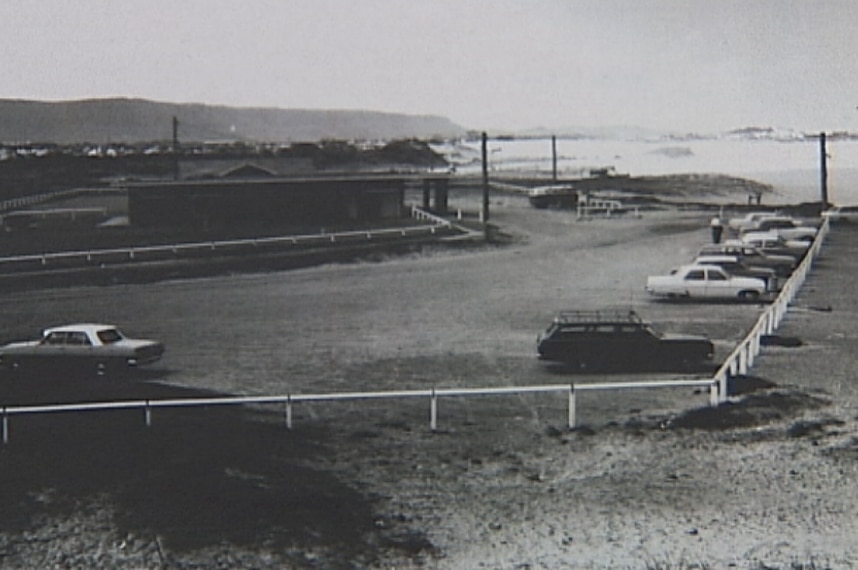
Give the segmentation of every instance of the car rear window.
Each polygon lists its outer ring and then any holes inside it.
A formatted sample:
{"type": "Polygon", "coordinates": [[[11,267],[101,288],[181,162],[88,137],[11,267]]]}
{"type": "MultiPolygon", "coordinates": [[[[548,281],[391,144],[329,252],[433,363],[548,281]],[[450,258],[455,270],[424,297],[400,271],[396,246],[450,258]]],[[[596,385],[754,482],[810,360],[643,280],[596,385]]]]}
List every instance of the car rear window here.
{"type": "Polygon", "coordinates": [[[121,334],[118,330],[114,329],[105,329],[97,332],[97,335],[101,342],[105,344],[109,344],[117,342],[123,338],[121,334]]]}

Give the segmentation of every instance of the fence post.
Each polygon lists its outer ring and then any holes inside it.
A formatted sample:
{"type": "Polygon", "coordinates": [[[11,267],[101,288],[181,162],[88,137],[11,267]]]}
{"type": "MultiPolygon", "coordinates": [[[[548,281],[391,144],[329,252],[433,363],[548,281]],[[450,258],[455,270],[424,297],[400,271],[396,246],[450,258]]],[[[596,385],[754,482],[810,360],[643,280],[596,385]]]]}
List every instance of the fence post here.
{"type": "Polygon", "coordinates": [[[433,432],[437,430],[437,396],[434,386],[431,391],[430,414],[430,428],[433,432]]]}
{"type": "Polygon", "coordinates": [[[710,397],[710,407],[717,407],[720,401],[719,394],[719,381],[714,379],[709,389],[710,397]]]}
{"type": "Polygon", "coordinates": [[[285,421],[287,429],[292,430],[292,400],[291,395],[287,395],[287,399],[285,403],[285,421]]]}
{"type": "Polygon", "coordinates": [[[728,393],[728,375],[725,371],[719,378],[719,402],[723,403],[727,401],[728,393]]]}
{"type": "Polygon", "coordinates": [[[5,405],[2,411],[2,432],[3,444],[7,444],[9,441],[9,424],[8,415],[5,405]]]}
{"type": "Polygon", "coordinates": [[[144,410],[145,422],[146,428],[151,427],[152,422],[151,411],[150,401],[147,399],[145,402],[144,410]]]}
{"type": "Polygon", "coordinates": [[[568,410],[567,425],[569,429],[574,429],[576,426],[576,397],[574,384],[569,384],[568,401],[568,410]]]}
{"type": "Polygon", "coordinates": [[[753,335],[749,340],[748,352],[747,365],[749,369],[753,367],[754,362],[755,358],[758,353],[758,347],[757,347],[759,336],[759,332],[755,331],[753,335]]]}

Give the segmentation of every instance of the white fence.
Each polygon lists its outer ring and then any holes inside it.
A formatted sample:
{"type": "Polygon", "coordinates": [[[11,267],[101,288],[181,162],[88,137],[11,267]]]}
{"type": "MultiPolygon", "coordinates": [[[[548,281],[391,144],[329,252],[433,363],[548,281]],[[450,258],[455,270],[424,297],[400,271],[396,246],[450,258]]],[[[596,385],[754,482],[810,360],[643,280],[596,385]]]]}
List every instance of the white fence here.
{"type": "Polygon", "coordinates": [[[439,228],[448,229],[452,227],[451,222],[415,207],[411,207],[411,217],[417,220],[430,222],[424,225],[366,230],[294,235],[159,245],[72,251],[11,256],[0,258],[0,271],[28,265],[48,266],[55,263],[60,263],[66,266],[70,263],[93,264],[126,263],[141,260],[153,261],[171,258],[183,253],[187,254],[236,253],[265,246],[283,246],[316,245],[347,242],[351,243],[376,239],[385,239],[436,234],[439,228]]]}
{"type": "Polygon", "coordinates": [[[573,384],[471,388],[424,389],[420,390],[313,394],[290,394],[279,396],[246,396],[174,399],[142,400],[23,406],[4,406],[0,411],[2,418],[2,440],[5,445],[10,439],[10,421],[13,416],[31,414],[117,410],[139,410],[144,412],[144,420],[147,427],[152,425],[154,409],[189,407],[263,404],[283,406],[284,419],[287,429],[293,429],[293,405],[306,402],[371,400],[376,399],[407,399],[422,398],[428,400],[430,429],[435,432],[438,428],[439,400],[444,397],[461,397],[545,393],[558,393],[566,396],[568,402],[567,415],[567,424],[570,429],[576,427],[576,392],[660,388],[699,387],[708,388],[710,405],[718,405],[718,385],[713,379],[680,379],[658,381],[573,384]]]}
{"type": "Polygon", "coordinates": [[[803,283],[829,229],[826,219],[809,251],[773,303],[767,306],[749,333],[736,347],[711,379],[675,379],[658,381],[592,383],[502,387],[425,389],[420,390],[315,394],[290,394],[278,396],[247,396],[102,402],[33,406],[5,406],[1,408],[3,444],[8,443],[10,436],[10,418],[17,415],[49,413],[134,409],[143,411],[146,425],[152,425],[152,413],[154,409],[205,406],[271,404],[284,406],[285,426],[291,429],[293,424],[293,405],[305,402],[424,398],[429,401],[429,415],[430,427],[433,431],[438,429],[439,399],[446,397],[462,397],[538,393],[557,393],[566,395],[568,401],[567,424],[570,429],[576,427],[576,392],[689,387],[709,388],[709,405],[716,406],[728,399],[727,383],[728,377],[747,373],[760,349],[762,336],[772,333],[780,323],[796,293],[803,283]]]}
{"type": "Polygon", "coordinates": [[[797,268],[793,272],[774,301],[766,307],[746,337],[738,344],[715,374],[715,380],[719,386],[719,402],[725,402],[728,397],[727,381],[730,376],[747,374],[761,350],[761,338],[765,335],[771,335],[780,324],[796,294],[805,281],[815,258],[818,254],[830,228],[829,221],[826,217],[822,223],[817,234],[808,251],[797,268]]]}

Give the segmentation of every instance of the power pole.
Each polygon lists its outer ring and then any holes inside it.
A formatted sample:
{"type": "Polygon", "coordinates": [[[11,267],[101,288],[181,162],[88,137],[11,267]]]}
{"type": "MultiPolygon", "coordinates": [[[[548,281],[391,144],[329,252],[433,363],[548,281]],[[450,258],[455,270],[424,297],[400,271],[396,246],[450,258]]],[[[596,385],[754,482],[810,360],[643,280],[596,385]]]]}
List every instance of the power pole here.
{"type": "Polygon", "coordinates": [[[174,165],[174,181],[179,179],[180,164],[179,161],[179,148],[178,129],[179,123],[177,117],[173,115],[172,124],[172,146],[171,151],[173,155],[174,165]]]}
{"type": "Polygon", "coordinates": [[[487,134],[484,131],[482,134],[482,185],[483,189],[482,210],[482,218],[487,238],[488,234],[489,206],[489,188],[488,165],[487,134]]]}
{"type": "Polygon", "coordinates": [[[558,175],[557,170],[557,160],[556,139],[556,135],[552,135],[551,142],[552,140],[552,181],[557,182],[558,175]]]}
{"type": "Polygon", "coordinates": [[[828,180],[827,161],[826,138],[825,132],[821,132],[819,136],[820,146],[820,165],[821,205],[823,209],[827,208],[829,204],[828,197],[828,180]]]}

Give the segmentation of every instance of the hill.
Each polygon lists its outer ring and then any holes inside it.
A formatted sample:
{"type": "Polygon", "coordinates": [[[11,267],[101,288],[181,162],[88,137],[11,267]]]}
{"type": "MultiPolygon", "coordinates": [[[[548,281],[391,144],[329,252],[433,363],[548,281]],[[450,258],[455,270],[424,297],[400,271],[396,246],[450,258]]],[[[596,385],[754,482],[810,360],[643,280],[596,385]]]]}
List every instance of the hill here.
{"type": "Polygon", "coordinates": [[[464,134],[466,130],[443,117],[426,115],[412,115],[354,110],[320,110],[265,108],[243,108],[197,104],[177,104],[138,99],[113,98],[54,102],[0,99],[0,143],[36,142],[64,144],[163,141],[172,139],[173,116],[179,120],[179,137],[181,141],[211,141],[278,142],[317,141],[325,139],[364,140],[407,138],[451,137],[464,134]]]}

